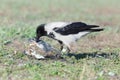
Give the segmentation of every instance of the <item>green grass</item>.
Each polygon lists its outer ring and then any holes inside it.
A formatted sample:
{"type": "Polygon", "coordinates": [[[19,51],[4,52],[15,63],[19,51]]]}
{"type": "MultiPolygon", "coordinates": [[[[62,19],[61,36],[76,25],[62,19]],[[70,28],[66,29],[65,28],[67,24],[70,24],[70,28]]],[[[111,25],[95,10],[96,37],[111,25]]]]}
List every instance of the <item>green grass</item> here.
{"type": "MultiPolygon", "coordinates": [[[[118,0],[63,0],[36,0],[32,1],[28,0],[1,0],[0,3],[0,80],[120,80],[120,23],[120,4],[119,6],[120,1],[118,0]],[[49,22],[53,22],[54,21],[85,21],[86,23],[93,24],[97,24],[105,28],[106,29],[102,32],[98,33],[93,33],[85,37],[78,41],[79,46],[78,51],[78,53],[70,54],[68,54],[70,55],[65,57],[67,61],[60,59],[36,60],[35,58],[28,56],[24,55],[23,53],[25,44],[27,44],[27,39],[35,37],[35,31],[36,27],[40,24],[49,22]],[[113,76],[109,75],[110,71],[114,74],[113,76]]],[[[45,37],[45,41],[46,41],[53,44],[51,45],[57,46],[58,44],[56,41],[54,44],[54,41],[49,39],[45,37]]]]}

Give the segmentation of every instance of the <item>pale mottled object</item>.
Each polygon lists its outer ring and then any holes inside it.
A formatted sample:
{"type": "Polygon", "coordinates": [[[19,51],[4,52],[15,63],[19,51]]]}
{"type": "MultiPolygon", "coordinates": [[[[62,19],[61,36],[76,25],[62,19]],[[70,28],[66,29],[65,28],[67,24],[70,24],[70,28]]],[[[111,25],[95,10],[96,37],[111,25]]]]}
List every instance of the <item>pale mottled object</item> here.
{"type": "Polygon", "coordinates": [[[60,51],[54,48],[49,44],[41,40],[39,42],[35,42],[33,39],[30,43],[30,45],[29,43],[25,51],[25,54],[30,55],[36,58],[37,59],[44,59],[45,57],[44,56],[52,52],[54,52],[58,54],[61,54],[60,51]]]}

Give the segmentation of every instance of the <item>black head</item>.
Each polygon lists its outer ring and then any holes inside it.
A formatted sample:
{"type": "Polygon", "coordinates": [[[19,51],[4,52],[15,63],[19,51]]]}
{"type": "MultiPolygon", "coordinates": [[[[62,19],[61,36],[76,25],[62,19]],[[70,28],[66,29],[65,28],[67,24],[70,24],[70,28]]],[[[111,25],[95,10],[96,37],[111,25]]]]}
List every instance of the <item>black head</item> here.
{"type": "Polygon", "coordinates": [[[46,35],[48,33],[46,32],[44,26],[45,28],[45,24],[42,24],[38,26],[36,30],[36,42],[39,42],[39,38],[46,35]]]}

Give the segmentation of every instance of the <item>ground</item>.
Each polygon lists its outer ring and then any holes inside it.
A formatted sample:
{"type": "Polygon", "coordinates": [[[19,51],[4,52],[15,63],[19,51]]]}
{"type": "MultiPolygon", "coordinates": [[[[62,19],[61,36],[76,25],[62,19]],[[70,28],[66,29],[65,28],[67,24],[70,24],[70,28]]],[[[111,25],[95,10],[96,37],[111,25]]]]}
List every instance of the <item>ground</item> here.
{"type": "MultiPolygon", "coordinates": [[[[119,6],[120,0],[65,0],[36,0],[32,1],[28,0],[1,0],[0,3],[0,58],[0,80],[120,80],[120,4],[119,6]],[[35,37],[35,31],[36,27],[40,24],[49,22],[53,22],[54,21],[81,21],[85,22],[89,24],[97,24],[104,28],[105,28],[105,30],[99,33],[93,33],[88,35],[84,37],[80,40],[78,42],[79,47],[77,53],[71,53],[67,55],[69,56],[65,56],[65,59],[55,59],[49,58],[46,60],[38,60],[32,57],[24,55],[23,52],[28,42],[28,39],[35,37]]],[[[57,48],[59,48],[58,43],[53,40],[52,40],[45,37],[43,39],[49,43],[57,48]]]]}

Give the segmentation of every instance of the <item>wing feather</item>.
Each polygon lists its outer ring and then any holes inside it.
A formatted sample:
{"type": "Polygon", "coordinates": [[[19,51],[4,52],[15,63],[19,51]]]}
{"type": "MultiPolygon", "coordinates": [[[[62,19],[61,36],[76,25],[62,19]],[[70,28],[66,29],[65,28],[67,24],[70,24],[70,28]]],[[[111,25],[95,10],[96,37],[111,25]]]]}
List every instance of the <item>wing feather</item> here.
{"type": "Polygon", "coordinates": [[[60,28],[56,27],[53,29],[54,31],[63,35],[76,34],[80,32],[91,30],[91,28],[98,27],[100,26],[94,25],[88,25],[82,22],[75,22],[73,23],[72,23],[63,27],[60,28]]]}

